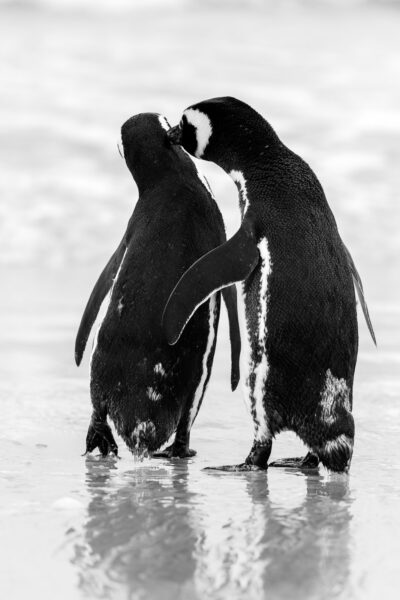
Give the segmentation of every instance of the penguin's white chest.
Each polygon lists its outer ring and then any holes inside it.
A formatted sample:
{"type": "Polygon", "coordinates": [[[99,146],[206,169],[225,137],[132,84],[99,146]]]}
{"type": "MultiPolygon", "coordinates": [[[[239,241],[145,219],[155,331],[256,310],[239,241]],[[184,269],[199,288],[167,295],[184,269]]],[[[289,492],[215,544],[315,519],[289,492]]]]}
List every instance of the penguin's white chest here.
{"type": "Polygon", "coordinates": [[[258,427],[256,433],[262,440],[267,434],[266,415],[263,401],[269,369],[268,358],[266,350],[266,345],[268,333],[267,322],[269,296],[268,283],[272,268],[271,259],[266,238],[262,238],[258,245],[260,256],[259,264],[256,268],[256,272],[252,274],[253,280],[250,286],[245,282],[241,285],[239,296],[239,310],[242,345],[241,363],[246,403],[258,427]]]}
{"type": "Polygon", "coordinates": [[[257,302],[257,319],[258,327],[257,334],[259,350],[260,351],[265,348],[267,333],[267,315],[269,298],[268,289],[268,283],[272,268],[271,259],[268,246],[267,238],[262,238],[258,245],[260,256],[259,268],[260,270],[260,275],[258,287],[257,302]]]}

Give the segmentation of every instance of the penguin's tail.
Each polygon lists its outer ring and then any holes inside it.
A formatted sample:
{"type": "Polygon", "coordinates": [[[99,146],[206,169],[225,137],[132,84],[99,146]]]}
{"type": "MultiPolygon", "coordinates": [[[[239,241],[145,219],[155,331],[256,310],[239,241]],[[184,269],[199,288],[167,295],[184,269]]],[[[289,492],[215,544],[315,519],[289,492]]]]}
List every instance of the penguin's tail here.
{"type": "Polygon", "coordinates": [[[149,418],[145,420],[137,420],[133,426],[129,427],[124,427],[124,430],[119,432],[130,450],[137,458],[142,459],[150,456],[168,441],[176,428],[166,423],[154,422],[149,418]]]}
{"type": "Polygon", "coordinates": [[[353,451],[354,437],[343,433],[332,439],[329,439],[323,443],[323,445],[313,449],[317,454],[320,460],[325,467],[331,471],[338,472],[348,472],[350,467],[353,451]]]}
{"type": "Polygon", "coordinates": [[[133,429],[129,433],[125,432],[124,438],[127,445],[134,455],[138,456],[139,458],[143,458],[149,455],[153,448],[157,443],[157,432],[156,427],[152,421],[149,419],[145,421],[139,421],[133,429]]]}
{"type": "Polygon", "coordinates": [[[375,346],[377,346],[377,343],[375,334],[369,313],[367,304],[365,298],[363,286],[361,279],[350,253],[346,246],[343,244],[344,249],[350,269],[352,275],[353,281],[364,315],[370,334],[375,346]]]}

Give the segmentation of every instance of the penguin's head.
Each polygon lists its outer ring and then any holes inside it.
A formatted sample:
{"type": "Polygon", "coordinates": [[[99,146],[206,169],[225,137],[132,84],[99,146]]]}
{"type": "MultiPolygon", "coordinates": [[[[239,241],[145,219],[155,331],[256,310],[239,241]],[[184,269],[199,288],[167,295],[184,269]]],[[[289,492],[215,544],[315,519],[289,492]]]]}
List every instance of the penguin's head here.
{"type": "Polygon", "coordinates": [[[130,171],[139,187],[141,183],[150,177],[156,178],[158,172],[168,167],[169,156],[173,148],[167,134],[171,127],[165,117],[156,113],[141,113],[130,118],[121,126],[121,136],[123,152],[123,156],[130,171]]]}
{"type": "Polygon", "coordinates": [[[261,115],[244,102],[232,97],[220,97],[203,101],[188,107],[183,113],[180,123],[169,131],[168,136],[173,144],[181,144],[185,150],[196,157],[215,162],[226,170],[236,168],[240,162],[244,160],[253,149],[257,150],[270,139],[274,141],[278,138],[270,126],[261,115]]]}

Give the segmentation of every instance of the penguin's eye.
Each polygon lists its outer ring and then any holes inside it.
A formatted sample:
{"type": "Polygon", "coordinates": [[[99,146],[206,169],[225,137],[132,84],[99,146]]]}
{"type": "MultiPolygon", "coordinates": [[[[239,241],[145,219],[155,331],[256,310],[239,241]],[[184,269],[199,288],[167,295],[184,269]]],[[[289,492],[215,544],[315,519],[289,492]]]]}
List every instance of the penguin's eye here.
{"type": "Polygon", "coordinates": [[[195,155],[197,148],[198,143],[197,142],[197,130],[195,126],[189,123],[185,115],[184,115],[181,120],[180,124],[182,132],[182,145],[186,151],[193,155],[195,155]]]}

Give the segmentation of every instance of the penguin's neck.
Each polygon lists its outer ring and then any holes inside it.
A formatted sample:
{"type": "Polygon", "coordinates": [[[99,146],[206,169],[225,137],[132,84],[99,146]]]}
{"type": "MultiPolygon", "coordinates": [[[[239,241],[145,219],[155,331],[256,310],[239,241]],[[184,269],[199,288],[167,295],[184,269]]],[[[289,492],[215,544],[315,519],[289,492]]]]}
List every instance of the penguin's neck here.
{"type": "Polygon", "coordinates": [[[242,221],[248,209],[251,208],[257,211],[260,205],[260,200],[264,208],[267,197],[264,194],[260,193],[260,188],[264,190],[264,184],[269,178],[269,174],[265,172],[266,170],[266,165],[264,164],[258,168],[254,165],[247,169],[244,167],[241,169],[231,169],[228,173],[233,180],[238,190],[239,205],[242,221]]]}
{"type": "Polygon", "coordinates": [[[252,204],[252,200],[258,198],[257,189],[260,183],[272,176],[276,166],[287,153],[290,152],[274,133],[266,139],[253,139],[252,144],[248,152],[243,153],[243,149],[236,153],[232,152],[220,161],[220,165],[234,181],[239,193],[239,207],[241,212],[242,220],[247,210],[252,204]],[[271,172],[267,167],[271,166],[271,172]]]}
{"type": "Polygon", "coordinates": [[[132,175],[138,188],[140,196],[155,187],[159,186],[160,180],[167,176],[171,177],[171,172],[176,171],[176,165],[174,160],[167,155],[167,153],[163,153],[162,155],[153,154],[153,155],[142,157],[142,160],[136,162],[130,169],[132,175]]]}
{"type": "Polygon", "coordinates": [[[229,174],[232,171],[249,171],[253,172],[265,168],[266,163],[282,151],[284,146],[275,132],[268,122],[261,117],[257,119],[253,119],[251,123],[242,122],[236,123],[226,135],[217,136],[214,142],[211,137],[210,149],[206,149],[205,158],[215,162],[229,174]]]}
{"type": "Polygon", "coordinates": [[[242,220],[250,205],[248,185],[245,175],[241,170],[233,169],[228,173],[235,183],[239,193],[239,207],[241,214],[242,220]]]}

